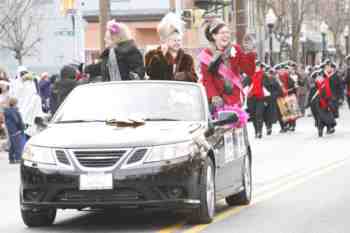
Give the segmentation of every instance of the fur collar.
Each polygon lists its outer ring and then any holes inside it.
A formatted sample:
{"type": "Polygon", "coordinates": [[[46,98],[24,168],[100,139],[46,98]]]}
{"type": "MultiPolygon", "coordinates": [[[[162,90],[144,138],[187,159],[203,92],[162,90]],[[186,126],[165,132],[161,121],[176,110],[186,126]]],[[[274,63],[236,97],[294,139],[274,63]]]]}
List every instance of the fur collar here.
{"type": "MultiPolygon", "coordinates": [[[[136,45],[134,40],[125,40],[127,41],[123,41],[119,43],[118,43],[114,49],[115,49],[116,53],[124,53],[124,54],[129,52],[136,48],[136,45]]],[[[108,57],[110,48],[106,48],[102,53],[100,57],[103,58],[108,57]]]]}

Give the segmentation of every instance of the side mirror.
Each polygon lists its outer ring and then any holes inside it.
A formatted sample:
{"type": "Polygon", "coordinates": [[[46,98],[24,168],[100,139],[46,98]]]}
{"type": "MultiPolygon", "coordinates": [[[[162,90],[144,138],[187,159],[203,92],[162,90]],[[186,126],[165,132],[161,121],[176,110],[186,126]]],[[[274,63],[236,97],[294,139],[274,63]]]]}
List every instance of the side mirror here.
{"type": "Polygon", "coordinates": [[[38,116],[34,118],[34,124],[41,128],[47,128],[49,119],[44,117],[38,116]]]}
{"type": "Polygon", "coordinates": [[[208,129],[204,132],[205,137],[207,138],[213,136],[215,133],[215,127],[213,123],[213,122],[210,121],[208,125],[208,129]]]}

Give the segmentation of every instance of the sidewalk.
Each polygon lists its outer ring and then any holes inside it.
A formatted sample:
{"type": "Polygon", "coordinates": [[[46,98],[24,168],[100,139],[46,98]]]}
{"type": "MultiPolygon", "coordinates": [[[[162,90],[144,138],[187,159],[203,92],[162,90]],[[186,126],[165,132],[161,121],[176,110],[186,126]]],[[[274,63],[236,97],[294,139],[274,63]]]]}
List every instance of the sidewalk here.
{"type": "Polygon", "coordinates": [[[0,161],[5,160],[6,160],[7,163],[8,161],[8,153],[9,152],[5,151],[5,146],[7,142],[7,140],[1,139],[0,140],[0,161]]]}

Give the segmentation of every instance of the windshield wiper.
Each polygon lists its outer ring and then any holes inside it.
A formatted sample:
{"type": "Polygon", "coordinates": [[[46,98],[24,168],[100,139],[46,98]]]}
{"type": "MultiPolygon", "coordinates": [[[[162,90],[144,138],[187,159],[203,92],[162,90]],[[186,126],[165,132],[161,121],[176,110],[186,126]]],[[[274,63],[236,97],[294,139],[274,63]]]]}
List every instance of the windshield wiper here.
{"type": "Polygon", "coordinates": [[[182,121],[180,119],[168,118],[147,118],[143,120],[147,121],[182,121]]]}
{"type": "Polygon", "coordinates": [[[58,121],[54,123],[60,123],[58,124],[63,123],[85,123],[100,122],[107,122],[104,120],[84,120],[78,119],[80,120],[70,120],[58,121]]]}

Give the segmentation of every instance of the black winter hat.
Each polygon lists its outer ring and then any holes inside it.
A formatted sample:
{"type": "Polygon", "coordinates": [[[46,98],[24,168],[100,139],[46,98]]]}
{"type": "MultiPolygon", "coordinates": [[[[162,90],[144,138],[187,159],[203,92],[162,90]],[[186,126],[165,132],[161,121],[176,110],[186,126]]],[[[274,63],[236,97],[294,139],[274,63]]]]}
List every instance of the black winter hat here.
{"type": "Polygon", "coordinates": [[[69,65],[65,65],[61,70],[60,72],[61,78],[62,79],[75,79],[75,77],[77,69],[69,65]]]}

